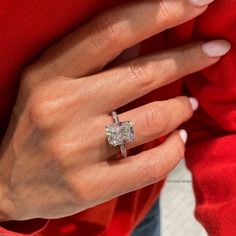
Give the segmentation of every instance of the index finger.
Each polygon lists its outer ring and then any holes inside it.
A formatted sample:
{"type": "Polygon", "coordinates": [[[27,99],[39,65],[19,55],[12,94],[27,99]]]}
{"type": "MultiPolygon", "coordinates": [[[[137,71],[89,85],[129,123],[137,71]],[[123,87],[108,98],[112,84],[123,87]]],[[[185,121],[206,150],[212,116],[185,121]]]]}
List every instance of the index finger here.
{"type": "Polygon", "coordinates": [[[146,1],[138,1],[120,6],[101,14],[93,19],[88,23],[69,35],[60,42],[47,51],[39,62],[41,75],[44,70],[48,78],[51,75],[58,75],[77,78],[83,76],[99,71],[108,63],[120,54],[124,50],[151,36],[168,28],[173,27],[191,19],[202,13],[207,7],[207,3],[212,1],[200,1],[199,5],[193,4],[189,1],[183,0],[150,0],[146,1]],[[48,63],[45,63],[45,58],[48,63]]]}

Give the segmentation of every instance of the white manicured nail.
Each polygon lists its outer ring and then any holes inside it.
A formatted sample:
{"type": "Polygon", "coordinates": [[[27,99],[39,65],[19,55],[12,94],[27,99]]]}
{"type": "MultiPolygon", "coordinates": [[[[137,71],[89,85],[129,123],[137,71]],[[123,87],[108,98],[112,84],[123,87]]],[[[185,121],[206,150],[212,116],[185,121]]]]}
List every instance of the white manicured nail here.
{"type": "Polygon", "coordinates": [[[213,2],[215,0],[189,0],[191,4],[193,4],[195,6],[199,6],[200,7],[205,6],[213,2]]]}
{"type": "Polygon", "coordinates": [[[222,40],[214,40],[216,41],[211,41],[203,44],[202,46],[202,50],[210,57],[220,57],[225,55],[231,49],[231,45],[228,41],[222,40]]]}
{"type": "Polygon", "coordinates": [[[188,135],[186,131],[187,130],[181,129],[179,132],[180,136],[184,143],[188,142],[187,141],[188,135]]]}
{"type": "Polygon", "coordinates": [[[193,97],[190,97],[189,100],[192,106],[193,111],[196,111],[198,109],[199,105],[199,103],[197,99],[193,97]]]}

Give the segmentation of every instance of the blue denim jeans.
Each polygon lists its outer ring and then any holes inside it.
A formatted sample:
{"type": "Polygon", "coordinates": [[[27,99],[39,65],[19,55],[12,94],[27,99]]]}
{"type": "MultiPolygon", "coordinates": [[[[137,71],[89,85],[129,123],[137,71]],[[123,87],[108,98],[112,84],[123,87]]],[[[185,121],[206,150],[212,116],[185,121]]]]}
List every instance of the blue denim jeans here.
{"type": "Polygon", "coordinates": [[[136,227],[131,236],[160,236],[160,209],[159,200],[155,202],[155,203],[147,215],[141,223],[136,227]]]}

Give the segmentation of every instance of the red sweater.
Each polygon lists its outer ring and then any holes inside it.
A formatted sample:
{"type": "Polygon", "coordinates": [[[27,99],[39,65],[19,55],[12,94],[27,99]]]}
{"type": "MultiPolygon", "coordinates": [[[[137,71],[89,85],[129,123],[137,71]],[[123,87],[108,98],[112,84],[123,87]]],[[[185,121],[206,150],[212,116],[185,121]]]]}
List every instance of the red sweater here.
{"type": "MultiPolygon", "coordinates": [[[[192,120],[186,124],[190,137],[187,149],[187,164],[193,175],[193,183],[197,201],[196,212],[196,217],[205,227],[210,236],[236,236],[236,150],[235,146],[236,138],[236,33],[234,28],[236,24],[236,6],[234,0],[216,0],[205,13],[193,21],[160,34],[142,43],[142,54],[157,50],[171,47],[195,40],[224,38],[230,41],[233,46],[231,52],[218,63],[210,68],[194,74],[183,80],[155,91],[120,109],[127,110],[155,100],[165,99],[181,94],[191,94],[199,99],[201,107],[192,120]]],[[[34,59],[47,48],[96,14],[108,8],[126,1],[122,0],[107,1],[103,0],[50,0],[46,1],[26,0],[17,1],[1,0],[0,9],[0,46],[0,135],[2,139],[8,123],[11,110],[17,94],[20,72],[34,59]]],[[[40,236],[99,236],[127,236],[132,230],[143,218],[159,195],[163,182],[162,182],[125,195],[93,208],[72,216],[56,220],[52,220],[46,225],[46,220],[38,219],[22,222],[12,222],[2,223],[0,229],[0,235],[12,236],[30,234],[38,230],[40,236]]],[[[133,154],[158,144],[158,140],[132,150],[133,154]]]]}

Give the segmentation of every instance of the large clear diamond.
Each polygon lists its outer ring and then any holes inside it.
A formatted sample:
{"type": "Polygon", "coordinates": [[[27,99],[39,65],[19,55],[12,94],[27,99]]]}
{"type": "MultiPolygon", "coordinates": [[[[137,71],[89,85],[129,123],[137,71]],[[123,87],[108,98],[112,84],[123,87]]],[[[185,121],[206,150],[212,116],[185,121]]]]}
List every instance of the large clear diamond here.
{"type": "Polygon", "coordinates": [[[107,134],[109,144],[116,146],[135,140],[135,136],[133,127],[132,122],[128,121],[124,121],[124,122],[115,123],[109,124],[111,125],[106,126],[106,136],[107,134]]]}

